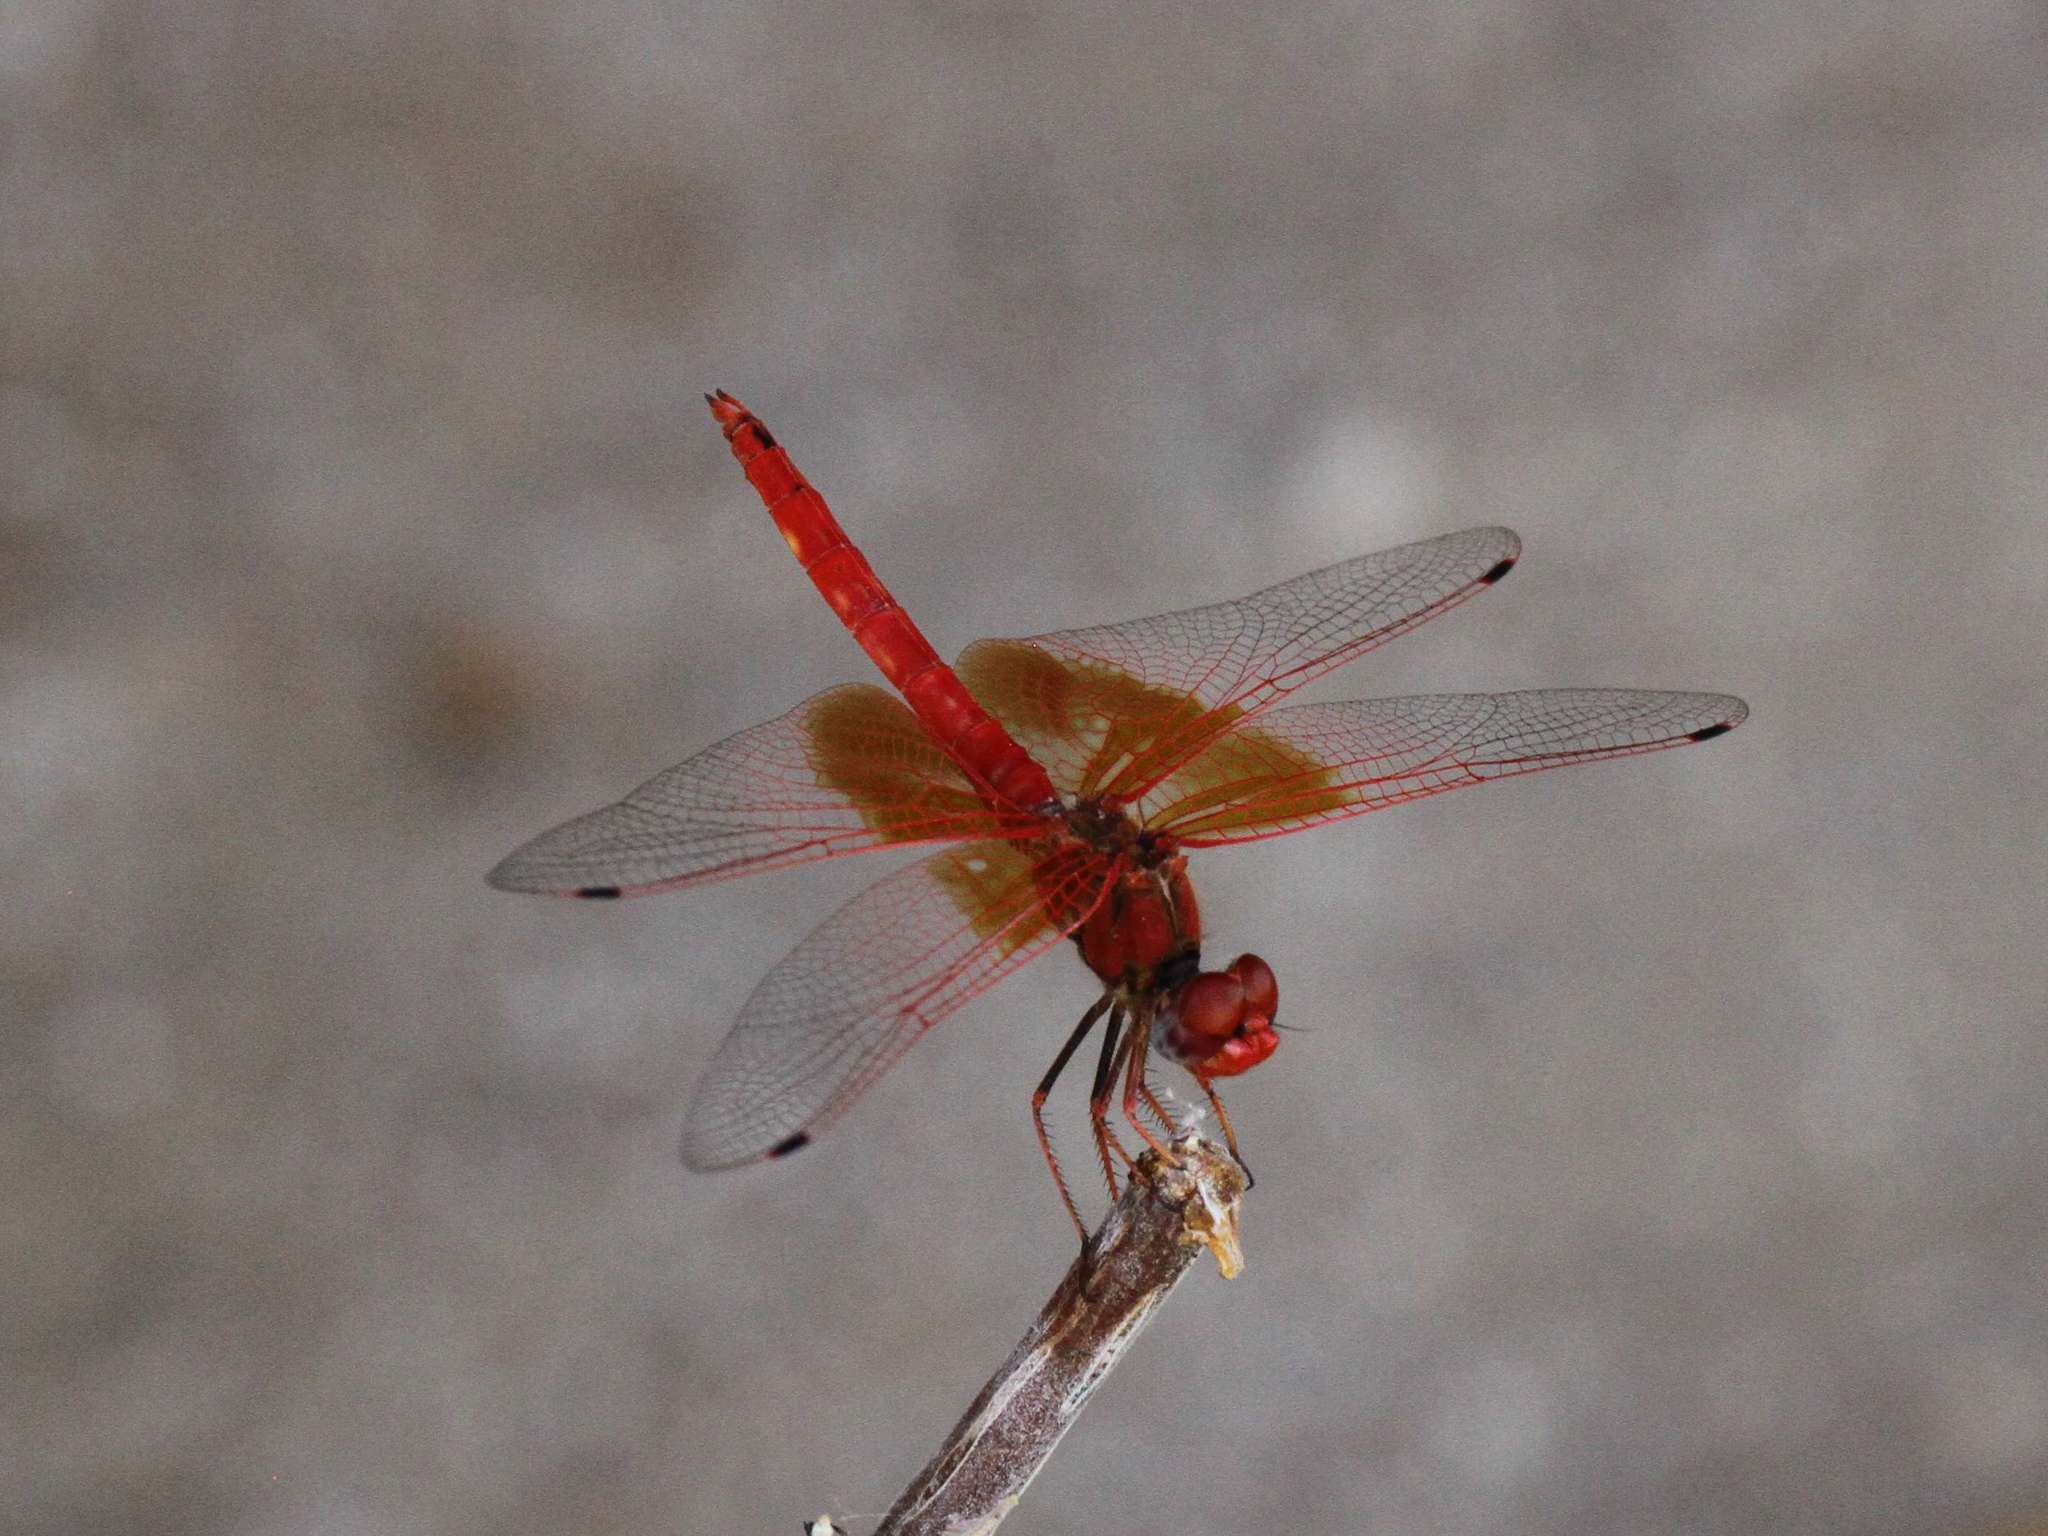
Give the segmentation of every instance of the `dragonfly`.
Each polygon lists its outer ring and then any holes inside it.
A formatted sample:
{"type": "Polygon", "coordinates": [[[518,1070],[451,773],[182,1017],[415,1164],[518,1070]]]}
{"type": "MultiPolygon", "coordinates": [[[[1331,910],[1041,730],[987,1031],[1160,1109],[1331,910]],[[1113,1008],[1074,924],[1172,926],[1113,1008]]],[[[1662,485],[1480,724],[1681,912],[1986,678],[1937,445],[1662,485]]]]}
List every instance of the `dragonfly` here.
{"type": "Polygon", "coordinates": [[[795,1153],[846,1112],[924,1032],[1044,953],[1070,941],[1103,990],[1070,1032],[1030,1099],[1035,1137],[1085,1249],[1088,1231],[1046,1129],[1045,1109],[1056,1080],[1096,1027],[1103,1029],[1087,1107],[1095,1152],[1114,1199],[1119,1169],[1135,1166],[1110,1108],[1162,1157],[1179,1124],[1149,1079],[1155,1056],[1184,1068],[1207,1099],[1234,1156],[1242,1154],[1216,1084],[1270,1060],[1280,1043],[1277,978],[1255,953],[1204,970],[1200,912],[1187,867],[1192,851],[1283,835],[1475,784],[1710,740],[1744,721],[1748,706],[1727,694],[1603,688],[1431,695],[1282,706],[1294,691],[1499,583],[1520,557],[1519,537],[1502,526],[1469,529],[1346,560],[1240,598],[1128,622],[972,645],[947,666],[759,417],[724,390],[705,396],[731,450],[806,574],[889,684],[836,686],[653,777],[619,801],[540,834],[488,873],[498,889],[596,899],[641,895],[905,845],[939,846],[851,899],[802,940],[753,990],[695,1090],[680,1142],[685,1164],[707,1171],[795,1153]]]}

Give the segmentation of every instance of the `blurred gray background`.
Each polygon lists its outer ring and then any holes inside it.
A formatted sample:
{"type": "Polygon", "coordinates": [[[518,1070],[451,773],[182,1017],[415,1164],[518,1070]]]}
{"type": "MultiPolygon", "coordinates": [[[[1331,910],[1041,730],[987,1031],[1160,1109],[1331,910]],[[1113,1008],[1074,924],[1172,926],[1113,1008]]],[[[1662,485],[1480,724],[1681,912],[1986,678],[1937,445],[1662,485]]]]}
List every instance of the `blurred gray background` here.
{"type": "Polygon", "coordinates": [[[1353,553],[1483,521],[1515,524],[1528,556],[1500,591],[1318,687],[1317,697],[1574,683],[1741,692],[1755,717],[1713,746],[1461,794],[1197,862],[1212,945],[1267,955],[1301,1034],[1231,1096],[1256,1169],[1244,1280],[1191,1279],[1013,1517],[1016,1532],[1974,1531],[2048,1513],[2044,619],[2048,617],[2048,46],[2029,0],[1669,6],[1617,0],[1364,4],[245,3],[13,0],[0,13],[0,802],[7,885],[1,1470],[11,1530],[231,1533],[778,1532],[825,1507],[866,1527],[923,1461],[1067,1264],[1071,1237],[1033,1148],[1025,1097],[1091,988],[1071,956],[1048,958],[947,1025],[813,1152],[764,1171],[691,1177],[672,1150],[689,1085],[754,981],[890,856],[596,909],[492,893],[481,874],[517,842],[866,665],[790,562],[697,398],[731,387],[777,430],[942,649],[1227,598],[1353,553]]]}

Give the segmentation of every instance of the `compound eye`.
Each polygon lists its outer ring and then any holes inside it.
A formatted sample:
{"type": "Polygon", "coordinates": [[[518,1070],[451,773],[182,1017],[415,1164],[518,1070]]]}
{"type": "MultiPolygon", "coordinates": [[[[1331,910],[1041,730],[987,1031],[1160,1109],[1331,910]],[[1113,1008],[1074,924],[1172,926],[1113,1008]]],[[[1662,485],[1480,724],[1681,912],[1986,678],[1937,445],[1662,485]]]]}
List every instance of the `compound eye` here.
{"type": "Polygon", "coordinates": [[[1204,972],[1191,979],[1181,988],[1176,1012],[1179,1024],[1190,1033],[1212,1039],[1225,1039],[1235,1034],[1245,1011],[1245,987],[1237,976],[1227,972],[1204,972]]]}
{"type": "Polygon", "coordinates": [[[1277,980],[1271,966],[1255,955],[1246,953],[1233,961],[1228,970],[1242,981],[1247,1011],[1270,1020],[1276,1015],[1278,995],[1277,980]]]}

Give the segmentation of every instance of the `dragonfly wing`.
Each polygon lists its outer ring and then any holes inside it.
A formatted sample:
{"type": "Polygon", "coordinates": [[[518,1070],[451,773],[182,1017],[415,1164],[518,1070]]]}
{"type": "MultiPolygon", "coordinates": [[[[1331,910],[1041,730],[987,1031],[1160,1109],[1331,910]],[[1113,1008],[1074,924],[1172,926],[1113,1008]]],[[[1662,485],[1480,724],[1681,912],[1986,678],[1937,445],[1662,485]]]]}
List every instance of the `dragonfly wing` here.
{"type": "Polygon", "coordinates": [[[1740,699],[1718,694],[1616,689],[1563,689],[1489,694],[1433,695],[1298,706],[1274,711],[1217,741],[1161,784],[1148,804],[1148,824],[1171,832],[1189,846],[1204,847],[1269,837],[1468,785],[1570,764],[1655,751],[1721,735],[1746,719],[1747,707],[1740,699]]]}
{"type": "Polygon", "coordinates": [[[1008,835],[951,758],[930,737],[902,703],[878,687],[850,685],[819,694],[779,718],[735,734],[647,781],[621,801],[545,832],[506,858],[486,878],[498,889],[593,896],[642,894],[897,844],[1008,835]]]}
{"type": "Polygon", "coordinates": [[[1114,863],[1086,849],[1055,853],[1017,842],[985,841],[935,854],[867,888],[817,928],[766,976],[751,995],[696,1090],[682,1137],[682,1160],[695,1169],[718,1169],[795,1151],[849,1107],[923,1032],[1057,942],[1092,912],[1115,872],[1114,863]]]}
{"type": "Polygon", "coordinates": [[[1472,529],[1351,559],[1230,601],[1139,620],[1012,641],[982,641],[963,653],[957,669],[971,690],[1048,769],[1062,789],[1074,794],[1110,793],[1125,801],[1136,797],[1219,735],[1315,678],[1447,610],[1503,577],[1520,555],[1519,539],[1506,527],[1472,529]]]}

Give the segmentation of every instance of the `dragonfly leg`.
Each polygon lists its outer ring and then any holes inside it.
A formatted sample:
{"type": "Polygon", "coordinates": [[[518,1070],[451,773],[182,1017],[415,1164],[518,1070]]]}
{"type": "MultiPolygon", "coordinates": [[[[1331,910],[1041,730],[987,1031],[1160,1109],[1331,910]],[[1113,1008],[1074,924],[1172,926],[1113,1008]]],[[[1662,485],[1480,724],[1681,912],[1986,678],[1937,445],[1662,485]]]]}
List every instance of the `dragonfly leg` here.
{"type": "Polygon", "coordinates": [[[1179,1166],[1179,1161],[1165,1144],[1159,1140],[1143,1122],[1138,1113],[1141,1092],[1149,1094],[1145,1081],[1145,1069],[1150,1035],[1149,1020],[1141,1016],[1133,1024],[1122,1106],[1124,1115],[1139,1134],[1169,1166],[1179,1166]]]}
{"type": "Polygon", "coordinates": [[[1181,1134],[1181,1129],[1176,1120],[1150,1086],[1149,1081],[1141,1082],[1140,1091],[1145,1105],[1159,1120],[1171,1139],[1176,1138],[1181,1134]]]}
{"type": "Polygon", "coordinates": [[[1130,1035],[1125,1031],[1126,1015],[1119,1005],[1111,1013],[1090,1097],[1091,1125],[1112,1201],[1119,1193],[1111,1150],[1130,1168],[1134,1161],[1108,1125],[1108,1107],[1115,1081],[1130,1046],[1130,1035]]]}
{"type": "Polygon", "coordinates": [[[1087,1010],[1060,1050],[1032,1096],[1031,1111],[1038,1142],[1054,1179],[1059,1195],[1085,1246],[1088,1234],[1052,1146],[1044,1121],[1043,1110],[1057,1079],[1087,1035],[1110,1005],[1111,997],[1106,994],[1087,1010]]]}
{"type": "Polygon", "coordinates": [[[1247,1192],[1255,1186],[1255,1177],[1241,1153],[1229,1116],[1218,1093],[1209,1078],[1197,1073],[1196,1078],[1214,1111],[1231,1155],[1245,1174],[1247,1192]]]}

